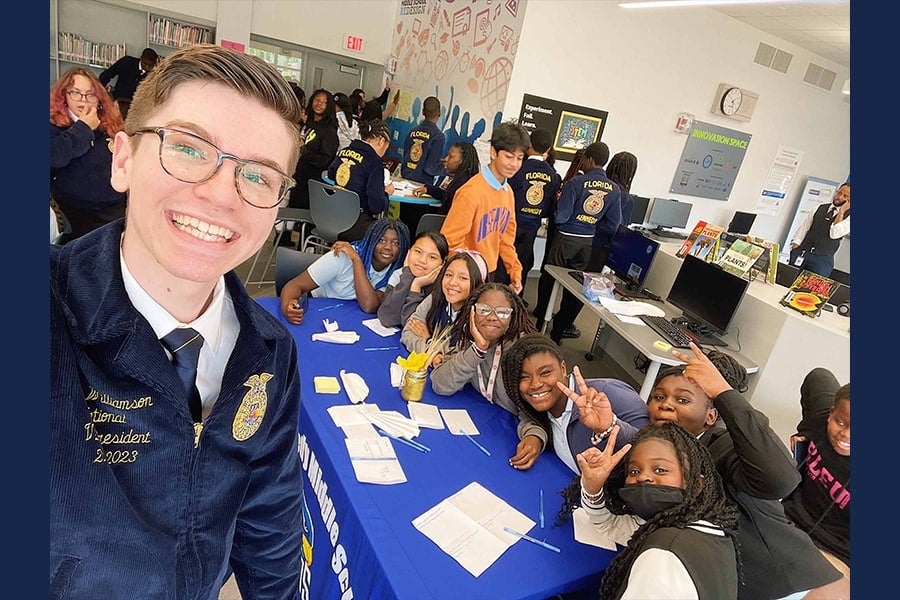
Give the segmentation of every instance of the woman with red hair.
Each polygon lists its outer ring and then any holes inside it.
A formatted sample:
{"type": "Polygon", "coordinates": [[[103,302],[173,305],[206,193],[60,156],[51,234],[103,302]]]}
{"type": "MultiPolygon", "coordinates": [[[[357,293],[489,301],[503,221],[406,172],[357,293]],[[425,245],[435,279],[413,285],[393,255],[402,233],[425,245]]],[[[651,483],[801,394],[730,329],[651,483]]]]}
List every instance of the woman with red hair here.
{"type": "Polygon", "coordinates": [[[50,88],[50,187],[51,195],[68,219],[72,230],[59,241],[64,243],[81,236],[102,225],[125,216],[126,194],[115,190],[110,183],[113,142],[115,134],[124,129],[124,121],[117,106],[95,74],[87,68],[73,67],[65,72],[50,88]]]}

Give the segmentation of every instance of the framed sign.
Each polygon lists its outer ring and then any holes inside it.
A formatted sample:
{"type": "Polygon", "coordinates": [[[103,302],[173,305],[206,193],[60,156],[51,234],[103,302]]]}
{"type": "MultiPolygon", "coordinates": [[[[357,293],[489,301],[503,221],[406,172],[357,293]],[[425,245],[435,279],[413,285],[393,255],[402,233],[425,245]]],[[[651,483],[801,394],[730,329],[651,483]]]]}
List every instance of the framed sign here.
{"type": "Polygon", "coordinates": [[[695,120],[690,130],[669,192],[720,200],[728,200],[751,138],[750,134],[695,120]]]}
{"type": "Polygon", "coordinates": [[[544,128],[554,134],[554,151],[558,159],[571,160],[576,150],[582,149],[594,142],[600,141],[609,112],[591,108],[579,106],[528,94],[524,94],[518,122],[529,131],[539,128],[544,128]]]}

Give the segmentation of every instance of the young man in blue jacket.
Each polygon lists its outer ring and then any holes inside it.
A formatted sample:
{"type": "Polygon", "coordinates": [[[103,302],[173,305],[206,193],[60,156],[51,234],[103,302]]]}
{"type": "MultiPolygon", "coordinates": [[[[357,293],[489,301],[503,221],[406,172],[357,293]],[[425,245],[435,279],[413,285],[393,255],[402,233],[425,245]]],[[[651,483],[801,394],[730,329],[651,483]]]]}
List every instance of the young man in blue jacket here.
{"type": "Polygon", "coordinates": [[[401,165],[401,175],[405,179],[425,184],[433,184],[437,176],[443,173],[441,160],[444,155],[445,136],[436,123],[440,116],[441,104],[438,98],[431,96],[424,100],[422,109],[424,118],[421,123],[410,131],[404,143],[403,158],[401,165]]]}
{"type": "Polygon", "coordinates": [[[259,59],[205,43],[177,50],[151,72],[136,92],[124,130],[114,137],[111,184],[128,195],[126,219],[108,224],[63,247],[51,246],[50,261],[50,518],[50,598],[216,598],[231,569],[244,598],[297,598],[303,557],[303,486],[297,448],[300,387],[296,348],[286,328],[251,300],[233,269],[254,254],[271,233],[279,202],[287,196],[298,155],[300,105],[283,76],[259,59]]]}

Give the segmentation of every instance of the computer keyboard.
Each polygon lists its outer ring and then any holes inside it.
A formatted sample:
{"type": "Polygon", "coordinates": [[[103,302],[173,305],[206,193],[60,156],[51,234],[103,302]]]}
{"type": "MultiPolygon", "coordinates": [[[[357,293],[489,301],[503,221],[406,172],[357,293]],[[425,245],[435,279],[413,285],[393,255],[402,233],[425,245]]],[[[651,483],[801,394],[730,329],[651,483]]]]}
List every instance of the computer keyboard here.
{"type": "Polygon", "coordinates": [[[676,239],[680,239],[682,240],[687,239],[687,235],[685,234],[673,231],[658,229],[654,230],[650,230],[650,233],[656,236],[664,238],[676,239]]]}
{"type": "Polygon", "coordinates": [[[697,339],[672,323],[664,317],[644,315],[639,317],[649,326],[662,336],[668,343],[677,348],[689,348],[689,342],[699,343],[697,339]]]}

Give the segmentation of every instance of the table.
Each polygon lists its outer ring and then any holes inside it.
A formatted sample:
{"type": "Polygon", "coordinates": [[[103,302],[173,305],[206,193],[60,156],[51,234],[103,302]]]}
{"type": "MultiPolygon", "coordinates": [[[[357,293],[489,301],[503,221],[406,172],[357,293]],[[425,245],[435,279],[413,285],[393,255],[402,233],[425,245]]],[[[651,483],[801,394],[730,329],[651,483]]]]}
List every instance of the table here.
{"type": "Polygon", "coordinates": [[[313,563],[302,575],[302,596],[318,600],[328,598],[477,599],[547,598],[560,593],[582,590],[597,591],[603,571],[615,553],[574,541],[571,519],[560,527],[552,527],[562,498],[557,494],[572,479],[572,472],[550,451],[543,454],[529,471],[517,471],[507,464],[517,442],[515,417],[485,400],[470,386],[451,397],[436,396],[428,383],[422,401],[444,408],[466,408],[481,433],[476,439],[493,454],[489,457],[463,437],[451,435],[447,430],[423,429],[416,439],[433,450],[426,454],[401,444],[393,444],[408,481],[404,484],[383,486],[358,483],[352,469],[341,430],[335,426],[327,411],[330,406],[350,404],[344,391],[334,396],[314,393],[314,376],[338,376],[341,369],[361,374],[370,389],[368,402],[409,415],[399,390],[390,386],[389,364],[405,353],[398,334],[381,338],[360,322],[375,316],[363,313],[355,301],[310,298],[309,313],[302,326],[289,325],[281,315],[278,297],[258,298],[258,303],[287,326],[298,348],[302,393],[299,433],[307,506],[313,527],[313,563]],[[539,490],[544,494],[545,530],[536,525],[528,534],[561,548],[558,554],[520,539],[477,579],[411,524],[412,520],[475,480],[538,523],[539,490]],[[361,338],[355,345],[342,345],[311,341],[311,334],[324,331],[321,319],[337,320],[342,330],[355,330],[361,338]],[[393,350],[364,351],[364,348],[397,347],[393,350]]]}
{"type": "MultiPolygon", "coordinates": [[[[562,287],[571,292],[586,306],[600,317],[602,324],[612,330],[650,361],[639,391],[640,396],[646,400],[651,392],[657,375],[662,365],[679,365],[685,363],[673,357],[670,351],[663,351],[652,344],[661,338],[650,326],[625,323],[597,302],[591,302],[582,292],[583,284],[569,274],[570,268],[553,265],[545,265],[546,272],[554,278],[554,284],[544,318],[542,333],[546,331],[549,322],[552,318],[557,298],[562,287]]],[[[723,347],[716,348],[727,353],[737,360],[750,373],[756,373],[759,369],[758,365],[744,355],[723,347]]],[[[665,310],[667,318],[681,314],[679,310],[666,302],[647,302],[661,307],[665,310]]]]}
{"type": "MultiPolygon", "coordinates": [[[[433,211],[428,209],[441,206],[441,201],[427,194],[421,197],[416,197],[409,194],[394,193],[388,196],[388,206],[385,216],[403,221],[407,226],[411,233],[415,232],[422,214],[433,211]]],[[[405,182],[420,188],[423,184],[399,178],[392,178],[393,182],[405,182]]],[[[335,185],[334,181],[328,177],[327,170],[321,173],[322,180],[330,185],[335,185]]]]}

